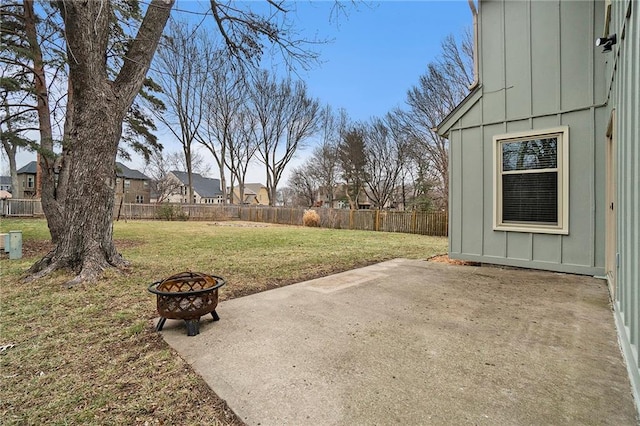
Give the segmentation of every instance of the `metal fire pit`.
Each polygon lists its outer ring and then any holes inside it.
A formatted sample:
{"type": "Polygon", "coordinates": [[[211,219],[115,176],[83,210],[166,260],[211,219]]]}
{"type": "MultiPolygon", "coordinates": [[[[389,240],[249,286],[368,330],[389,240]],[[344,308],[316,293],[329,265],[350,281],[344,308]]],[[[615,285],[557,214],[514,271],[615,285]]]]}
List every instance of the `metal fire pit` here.
{"type": "Polygon", "coordinates": [[[156,327],[156,331],[161,331],[167,319],[181,319],[185,321],[188,336],[194,336],[199,334],[199,323],[200,317],[210,313],[215,321],[220,320],[215,310],[218,303],[218,289],[226,283],[222,277],[195,272],[183,272],[151,284],[147,290],[157,295],[157,309],[161,318],[156,327]]]}

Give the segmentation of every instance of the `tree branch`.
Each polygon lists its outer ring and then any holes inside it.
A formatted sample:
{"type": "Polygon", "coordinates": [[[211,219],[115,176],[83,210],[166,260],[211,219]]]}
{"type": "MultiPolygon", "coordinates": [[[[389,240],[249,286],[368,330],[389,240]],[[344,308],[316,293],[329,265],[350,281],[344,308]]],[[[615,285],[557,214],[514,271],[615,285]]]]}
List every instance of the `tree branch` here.
{"type": "Polygon", "coordinates": [[[124,63],[115,81],[116,89],[122,97],[122,102],[127,105],[131,104],[141,88],[169,16],[175,0],[152,0],[149,5],[145,16],[137,34],[124,58],[124,63]]]}

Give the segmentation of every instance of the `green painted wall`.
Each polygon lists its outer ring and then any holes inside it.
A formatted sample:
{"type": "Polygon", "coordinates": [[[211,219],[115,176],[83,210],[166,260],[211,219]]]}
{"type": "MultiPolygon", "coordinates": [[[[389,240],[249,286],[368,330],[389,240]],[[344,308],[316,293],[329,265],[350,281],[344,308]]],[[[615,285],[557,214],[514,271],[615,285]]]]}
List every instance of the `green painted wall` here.
{"type": "Polygon", "coordinates": [[[628,366],[637,404],[640,408],[640,361],[639,357],[640,327],[640,133],[640,2],[625,0],[613,0],[609,32],[617,34],[618,42],[609,56],[606,72],[608,86],[611,87],[609,110],[615,109],[616,113],[615,127],[617,151],[616,156],[617,168],[616,183],[617,213],[616,250],[619,256],[616,287],[614,298],[616,320],[622,346],[628,366]]]}
{"type": "Polygon", "coordinates": [[[604,1],[516,1],[489,0],[480,2],[479,27],[479,76],[481,96],[449,129],[450,153],[450,257],[459,259],[593,275],[604,275],[605,199],[604,171],[605,146],[607,85],[604,77],[607,57],[593,46],[604,19],[604,1]],[[569,125],[570,150],[569,155],[569,235],[559,235],[497,231],[493,231],[493,135],[529,130],[569,125]]]}

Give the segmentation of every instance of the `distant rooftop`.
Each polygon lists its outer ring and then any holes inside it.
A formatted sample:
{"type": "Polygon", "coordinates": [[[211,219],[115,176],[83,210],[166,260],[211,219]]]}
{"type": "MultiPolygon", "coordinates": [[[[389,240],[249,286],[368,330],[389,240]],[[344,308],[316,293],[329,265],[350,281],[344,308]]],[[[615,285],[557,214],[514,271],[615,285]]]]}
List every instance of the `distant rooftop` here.
{"type": "Polygon", "coordinates": [[[17,170],[17,174],[36,174],[37,166],[37,165],[36,161],[32,161],[27,164],[21,168],[17,170]]]}
{"type": "MultiPolygon", "coordinates": [[[[192,173],[192,179],[193,189],[201,198],[214,198],[222,195],[222,193],[219,179],[204,177],[197,173],[192,173]]],[[[179,179],[183,185],[188,185],[188,175],[186,172],[178,171],[171,171],[171,173],[179,179]]]]}
{"type": "Polygon", "coordinates": [[[127,167],[123,164],[119,162],[116,162],[116,176],[119,177],[128,179],[147,180],[152,180],[138,170],[131,169],[127,167]]]}

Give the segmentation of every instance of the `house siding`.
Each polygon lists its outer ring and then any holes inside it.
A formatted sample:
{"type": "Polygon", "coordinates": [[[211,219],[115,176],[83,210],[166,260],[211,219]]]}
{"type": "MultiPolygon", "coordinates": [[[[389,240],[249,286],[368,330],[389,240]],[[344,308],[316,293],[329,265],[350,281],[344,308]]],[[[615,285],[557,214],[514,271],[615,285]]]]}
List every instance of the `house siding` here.
{"type": "Polygon", "coordinates": [[[144,180],[131,179],[125,178],[116,178],[115,203],[119,204],[121,200],[125,203],[136,203],[138,197],[142,197],[142,203],[150,203],[150,188],[147,180],[146,186],[144,180]],[[129,187],[125,187],[124,181],[129,180],[129,187]],[[122,199],[124,194],[124,199],[122,199]]]}
{"type": "Polygon", "coordinates": [[[600,1],[590,2],[515,2],[490,0],[480,3],[480,80],[482,96],[449,130],[451,199],[450,204],[450,257],[459,259],[593,275],[604,275],[604,180],[599,175],[604,168],[605,142],[601,136],[603,131],[594,125],[595,118],[606,116],[606,86],[603,80],[606,56],[594,53],[595,22],[600,26],[604,19],[604,3],[600,1]],[[493,230],[493,139],[494,135],[550,127],[569,126],[569,235],[557,235],[493,230]]]}
{"type": "Polygon", "coordinates": [[[36,175],[28,173],[22,173],[18,175],[18,188],[16,192],[15,198],[32,198],[36,196],[36,175]]]}
{"type": "Polygon", "coordinates": [[[617,152],[616,193],[617,203],[616,216],[616,251],[619,256],[616,285],[616,290],[613,296],[616,320],[622,348],[628,365],[636,402],[640,407],[640,360],[639,356],[640,328],[640,275],[639,271],[640,247],[640,125],[640,44],[640,11],[638,2],[628,0],[612,1],[612,9],[609,34],[617,34],[618,42],[610,54],[606,72],[608,85],[611,89],[608,113],[615,109],[616,114],[615,127],[617,152]]]}

